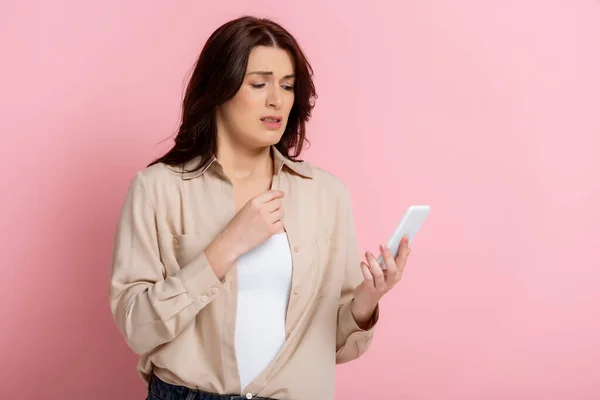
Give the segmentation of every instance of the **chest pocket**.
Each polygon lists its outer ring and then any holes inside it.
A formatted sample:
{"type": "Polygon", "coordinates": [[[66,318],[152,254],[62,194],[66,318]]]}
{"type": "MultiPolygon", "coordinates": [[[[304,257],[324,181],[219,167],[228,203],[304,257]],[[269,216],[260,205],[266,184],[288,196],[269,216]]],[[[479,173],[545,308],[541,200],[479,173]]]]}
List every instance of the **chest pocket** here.
{"type": "Polygon", "coordinates": [[[204,243],[203,236],[199,233],[189,233],[180,235],[168,234],[159,235],[159,241],[162,261],[165,268],[166,275],[170,276],[175,274],[199,255],[203,251],[207,244],[204,243]]]}

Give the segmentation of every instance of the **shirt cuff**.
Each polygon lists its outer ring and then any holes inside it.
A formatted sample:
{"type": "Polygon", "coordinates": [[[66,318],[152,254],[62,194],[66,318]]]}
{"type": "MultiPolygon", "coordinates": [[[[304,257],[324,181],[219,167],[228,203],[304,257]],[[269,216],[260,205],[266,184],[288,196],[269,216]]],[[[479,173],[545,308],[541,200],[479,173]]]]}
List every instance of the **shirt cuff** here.
{"type": "Polygon", "coordinates": [[[351,305],[353,300],[351,300],[341,306],[339,311],[338,324],[338,329],[340,330],[341,336],[346,338],[355,333],[363,333],[370,337],[379,318],[379,302],[376,306],[368,325],[368,329],[362,329],[357,323],[351,311],[351,305]]]}
{"type": "Polygon", "coordinates": [[[194,260],[181,269],[178,275],[190,296],[196,301],[204,303],[208,303],[218,294],[224,289],[224,284],[217,276],[209,262],[204,252],[201,252],[194,260]]]}

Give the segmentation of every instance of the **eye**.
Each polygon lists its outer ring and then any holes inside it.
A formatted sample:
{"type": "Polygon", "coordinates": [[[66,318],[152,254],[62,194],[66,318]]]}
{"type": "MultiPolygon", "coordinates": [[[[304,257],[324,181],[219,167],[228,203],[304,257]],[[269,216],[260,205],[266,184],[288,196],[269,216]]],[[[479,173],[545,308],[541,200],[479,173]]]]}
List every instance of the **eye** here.
{"type": "Polygon", "coordinates": [[[290,91],[294,91],[294,86],[292,85],[283,85],[282,88],[283,86],[284,90],[290,91]]]}
{"type": "Polygon", "coordinates": [[[252,87],[256,89],[259,89],[265,86],[265,84],[264,83],[261,83],[257,84],[251,84],[252,87]]]}

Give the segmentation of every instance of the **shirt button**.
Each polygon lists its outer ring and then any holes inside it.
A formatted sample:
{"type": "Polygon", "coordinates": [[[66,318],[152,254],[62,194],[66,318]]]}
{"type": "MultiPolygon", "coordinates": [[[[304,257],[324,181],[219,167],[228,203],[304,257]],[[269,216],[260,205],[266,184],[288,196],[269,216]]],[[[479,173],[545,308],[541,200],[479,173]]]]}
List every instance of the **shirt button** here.
{"type": "Polygon", "coordinates": [[[246,399],[252,399],[253,397],[254,396],[250,393],[247,393],[246,395],[246,399]]]}
{"type": "Polygon", "coordinates": [[[294,295],[298,295],[299,293],[299,288],[297,287],[293,289],[295,290],[293,291],[294,295]]]}
{"type": "Polygon", "coordinates": [[[298,245],[295,245],[294,247],[294,251],[297,252],[299,252],[300,248],[298,245]]]}
{"type": "Polygon", "coordinates": [[[179,243],[179,242],[177,238],[173,238],[173,244],[176,245],[179,243]]]}
{"type": "Polygon", "coordinates": [[[206,295],[202,295],[204,296],[201,296],[201,300],[204,302],[205,302],[209,299],[208,298],[206,295]]]}
{"type": "Polygon", "coordinates": [[[217,292],[218,294],[219,289],[217,287],[213,287],[212,289],[212,293],[216,294],[217,292]]]}

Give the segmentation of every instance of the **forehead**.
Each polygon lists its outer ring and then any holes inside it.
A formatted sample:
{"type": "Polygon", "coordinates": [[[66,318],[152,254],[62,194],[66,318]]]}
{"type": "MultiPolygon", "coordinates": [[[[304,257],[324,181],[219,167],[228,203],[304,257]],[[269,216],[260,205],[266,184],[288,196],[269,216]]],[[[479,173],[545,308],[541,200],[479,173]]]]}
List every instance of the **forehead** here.
{"type": "Polygon", "coordinates": [[[277,47],[256,46],[252,49],[249,56],[247,68],[247,72],[264,71],[273,72],[274,75],[279,76],[294,74],[294,68],[293,59],[287,51],[277,47]]]}

